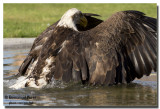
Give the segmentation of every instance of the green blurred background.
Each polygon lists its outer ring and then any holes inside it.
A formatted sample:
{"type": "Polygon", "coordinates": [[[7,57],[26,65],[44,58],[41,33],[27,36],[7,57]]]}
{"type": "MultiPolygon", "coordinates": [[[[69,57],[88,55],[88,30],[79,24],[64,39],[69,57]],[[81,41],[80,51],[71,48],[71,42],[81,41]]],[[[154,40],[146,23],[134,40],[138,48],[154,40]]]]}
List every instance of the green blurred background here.
{"type": "Polygon", "coordinates": [[[114,13],[118,11],[129,10],[136,10],[144,12],[146,15],[152,17],[157,18],[157,4],[130,4],[107,4],[109,3],[103,4],[90,4],[86,3],[80,4],[76,3],[72,4],[70,3],[66,4],[54,4],[56,3],[48,4],[26,4],[22,3],[16,4],[6,4],[5,2],[4,7],[3,14],[4,20],[3,18],[4,23],[3,32],[4,38],[23,37],[35,37],[45,30],[48,26],[59,20],[64,13],[66,11],[71,8],[76,8],[80,10],[85,13],[95,13],[101,15],[101,17],[98,17],[104,20],[106,19],[114,13]]]}

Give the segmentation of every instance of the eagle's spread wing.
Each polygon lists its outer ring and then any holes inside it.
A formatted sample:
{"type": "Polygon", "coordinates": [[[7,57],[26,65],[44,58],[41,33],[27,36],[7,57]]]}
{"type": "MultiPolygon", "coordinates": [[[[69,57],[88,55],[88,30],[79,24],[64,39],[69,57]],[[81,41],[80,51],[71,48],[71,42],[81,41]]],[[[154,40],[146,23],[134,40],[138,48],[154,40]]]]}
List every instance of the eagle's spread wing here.
{"type": "MultiPolygon", "coordinates": [[[[20,75],[24,75],[26,72],[28,68],[29,70],[29,65],[32,65],[36,61],[41,51],[43,45],[52,34],[52,33],[55,29],[55,28],[57,25],[59,21],[58,19],[58,21],[50,26],[38,36],[35,40],[29,53],[21,65],[19,69],[19,73],[20,75]]],[[[84,28],[79,25],[77,25],[78,30],[81,31],[85,31],[90,29],[93,28],[104,21],[101,20],[93,17],[94,16],[98,16],[100,15],[89,13],[83,13],[83,14],[86,18],[88,21],[87,27],[85,28],[84,28]]]]}
{"type": "Polygon", "coordinates": [[[54,79],[61,79],[67,82],[71,80],[75,80],[77,81],[81,80],[83,82],[87,82],[94,84],[100,83],[101,84],[105,84],[124,83],[132,81],[136,78],[140,78],[144,75],[149,75],[153,69],[156,71],[157,61],[157,34],[156,19],[145,16],[142,12],[136,11],[123,11],[117,13],[113,15],[107,20],[94,28],[88,31],[77,33],[70,36],[72,38],[64,40],[63,44],[63,49],[61,48],[56,57],[54,73],[54,79]]]}
{"type": "Polygon", "coordinates": [[[22,64],[21,65],[19,69],[19,73],[20,75],[24,75],[26,72],[30,64],[34,63],[34,62],[37,58],[41,50],[42,46],[51,35],[58,22],[57,20],[57,22],[48,27],[44,32],[43,32],[35,39],[33,44],[29,53],[26,57],[22,64]]]}

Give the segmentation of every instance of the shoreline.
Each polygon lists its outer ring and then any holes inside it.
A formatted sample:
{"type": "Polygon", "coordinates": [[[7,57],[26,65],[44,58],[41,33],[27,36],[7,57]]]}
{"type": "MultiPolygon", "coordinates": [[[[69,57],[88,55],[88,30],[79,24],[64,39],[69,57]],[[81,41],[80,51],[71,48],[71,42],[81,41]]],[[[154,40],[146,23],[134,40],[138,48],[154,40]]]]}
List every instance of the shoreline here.
{"type": "Polygon", "coordinates": [[[35,39],[36,38],[3,38],[3,49],[20,49],[25,48],[23,49],[31,47],[35,39]]]}

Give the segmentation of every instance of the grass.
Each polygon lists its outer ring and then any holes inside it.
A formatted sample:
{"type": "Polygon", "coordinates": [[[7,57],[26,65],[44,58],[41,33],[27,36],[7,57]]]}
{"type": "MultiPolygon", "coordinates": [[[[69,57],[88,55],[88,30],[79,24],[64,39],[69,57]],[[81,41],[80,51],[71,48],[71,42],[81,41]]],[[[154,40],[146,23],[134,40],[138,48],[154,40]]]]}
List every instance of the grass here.
{"type": "Polygon", "coordinates": [[[86,4],[88,3],[80,4],[70,4],[72,3],[66,4],[24,4],[20,3],[22,4],[4,4],[4,9],[3,13],[4,17],[4,22],[3,37],[5,38],[24,37],[35,37],[41,33],[43,31],[50,25],[59,20],[64,13],[66,11],[71,8],[76,8],[86,13],[95,13],[100,15],[103,17],[99,17],[104,20],[106,19],[114,13],[118,11],[129,10],[138,10],[143,12],[148,16],[152,17],[157,18],[157,4],[110,4],[86,4]]]}

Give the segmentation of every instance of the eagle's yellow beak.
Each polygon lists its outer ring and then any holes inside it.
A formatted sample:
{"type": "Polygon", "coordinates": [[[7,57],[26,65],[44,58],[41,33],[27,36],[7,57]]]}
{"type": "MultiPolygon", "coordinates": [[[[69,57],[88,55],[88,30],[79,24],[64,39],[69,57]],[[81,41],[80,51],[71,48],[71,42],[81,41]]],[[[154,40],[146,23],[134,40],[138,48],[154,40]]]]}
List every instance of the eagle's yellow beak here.
{"type": "Polygon", "coordinates": [[[83,17],[80,18],[80,24],[81,26],[86,27],[88,23],[87,19],[83,16],[83,17]]]}

